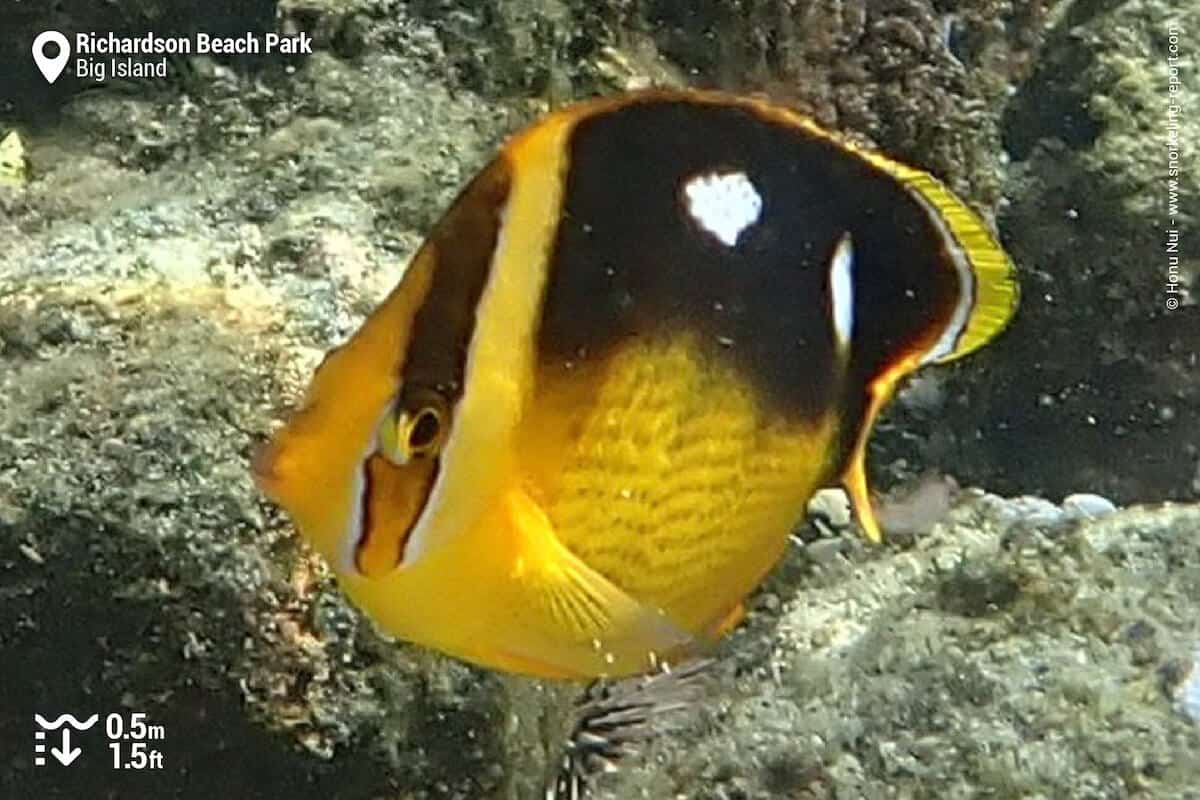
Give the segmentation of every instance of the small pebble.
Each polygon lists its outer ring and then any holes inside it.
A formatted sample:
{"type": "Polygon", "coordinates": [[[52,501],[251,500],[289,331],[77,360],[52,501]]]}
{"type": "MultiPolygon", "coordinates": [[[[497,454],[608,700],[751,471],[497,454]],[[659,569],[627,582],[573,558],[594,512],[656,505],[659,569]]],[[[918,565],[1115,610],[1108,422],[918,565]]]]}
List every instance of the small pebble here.
{"type": "Polygon", "coordinates": [[[815,541],[806,546],[803,552],[812,562],[819,564],[829,564],[849,548],[849,541],[844,538],[828,538],[815,541]]]}
{"type": "Polygon", "coordinates": [[[1200,647],[1194,652],[1192,668],[1190,673],[1181,686],[1179,695],[1180,705],[1184,714],[1200,725],[1200,647]]]}
{"type": "Polygon", "coordinates": [[[33,546],[26,543],[21,543],[18,548],[23,555],[32,562],[36,564],[41,565],[45,563],[45,560],[42,556],[33,546]]]}
{"type": "Polygon", "coordinates": [[[808,503],[808,516],[822,519],[835,529],[845,529],[851,525],[851,507],[849,499],[845,491],[839,488],[826,488],[815,493],[808,503]]]}
{"type": "Polygon", "coordinates": [[[997,516],[1000,520],[1011,523],[1020,523],[1032,525],[1052,525],[1058,523],[1064,517],[1064,512],[1060,507],[1045,499],[1033,496],[1020,496],[1003,501],[998,511],[997,516]]]}
{"type": "Polygon", "coordinates": [[[900,496],[889,499],[878,506],[877,515],[879,523],[887,537],[911,538],[928,534],[936,524],[945,517],[952,507],[959,492],[959,486],[953,477],[931,474],[925,476],[900,496]]]}
{"type": "Polygon", "coordinates": [[[1106,498],[1095,494],[1085,493],[1078,493],[1067,496],[1062,503],[1063,510],[1069,518],[1095,518],[1114,513],[1117,509],[1116,505],[1106,498]]]}

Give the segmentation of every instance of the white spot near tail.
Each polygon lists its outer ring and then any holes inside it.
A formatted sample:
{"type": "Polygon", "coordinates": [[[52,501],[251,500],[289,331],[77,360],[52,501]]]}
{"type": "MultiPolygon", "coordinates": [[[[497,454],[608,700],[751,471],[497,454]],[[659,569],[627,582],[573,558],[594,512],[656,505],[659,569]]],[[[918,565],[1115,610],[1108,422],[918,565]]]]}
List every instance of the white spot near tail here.
{"type": "Polygon", "coordinates": [[[836,348],[840,352],[848,348],[853,331],[854,318],[853,314],[854,302],[853,249],[851,237],[847,231],[839,240],[835,248],[830,264],[829,285],[831,312],[836,348]]]}
{"type": "Polygon", "coordinates": [[[746,174],[740,171],[723,173],[711,172],[693,177],[684,184],[683,191],[687,211],[698,225],[729,247],[735,246],[741,233],[758,220],[762,210],[762,198],[746,174]]]}

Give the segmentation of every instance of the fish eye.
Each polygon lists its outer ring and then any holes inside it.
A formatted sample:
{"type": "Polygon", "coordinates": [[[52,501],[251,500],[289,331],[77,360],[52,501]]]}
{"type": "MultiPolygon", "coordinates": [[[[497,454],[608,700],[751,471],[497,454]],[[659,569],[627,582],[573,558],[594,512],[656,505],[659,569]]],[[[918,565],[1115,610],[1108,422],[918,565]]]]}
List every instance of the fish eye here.
{"type": "Polygon", "coordinates": [[[415,410],[408,408],[406,403],[401,403],[384,420],[380,427],[378,451],[387,459],[398,465],[405,465],[417,458],[429,458],[437,455],[444,439],[446,417],[445,404],[438,398],[421,398],[421,402],[415,410]]]}
{"type": "Polygon", "coordinates": [[[418,412],[408,425],[407,434],[407,440],[409,452],[414,455],[427,455],[435,451],[440,443],[442,424],[442,419],[440,411],[433,407],[425,407],[418,412]]]}

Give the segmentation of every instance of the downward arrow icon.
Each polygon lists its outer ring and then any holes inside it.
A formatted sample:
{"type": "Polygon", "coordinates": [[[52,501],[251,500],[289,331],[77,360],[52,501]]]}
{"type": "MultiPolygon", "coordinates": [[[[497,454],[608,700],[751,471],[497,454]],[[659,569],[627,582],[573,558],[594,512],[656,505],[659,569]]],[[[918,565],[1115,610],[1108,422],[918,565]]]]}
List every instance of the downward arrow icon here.
{"type": "Polygon", "coordinates": [[[70,734],[71,732],[69,727],[64,727],[62,734],[62,748],[51,748],[51,753],[63,766],[67,766],[74,762],[82,752],[81,748],[76,747],[72,749],[70,734]]]}

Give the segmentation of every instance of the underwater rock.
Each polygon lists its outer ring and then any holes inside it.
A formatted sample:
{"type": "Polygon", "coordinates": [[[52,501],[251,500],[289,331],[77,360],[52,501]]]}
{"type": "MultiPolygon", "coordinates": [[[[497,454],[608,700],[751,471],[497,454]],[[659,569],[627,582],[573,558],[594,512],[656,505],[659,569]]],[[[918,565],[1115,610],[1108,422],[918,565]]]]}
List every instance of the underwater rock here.
{"type": "MultiPolygon", "coordinates": [[[[1187,44],[1200,26],[1200,6],[1150,0],[1115,3],[1075,3],[1054,21],[1030,78],[1016,88],[1003,122],[1005,146],[1013,159],[998,227],[1022,271],[1023,303],[1010,331],[989,353],[995,364],[967,406],[949,406],[933,425],[979,420],[983,447],[960,453],[962,469],[992,489],[1008,494],[1031,490],[1054,498],[1086,487],[1121,504],[1148,500],[1191,500],[1200,496],[1192,482],[1200,457],[1200,377],[1194,367],[1200,345],[1200,308],[1195,301],[1195,279],[1200,269],[1200,250],[1194,237],[1200,205],[1184,201],[1170,214],[1170,105],[1174,96],[1182,110],[1200,107],[1200,84],[1183,79],[1176,96],[1169,93],[1172,26],[1177,26],[1178,69],[1184,77],[1198,74],[1200,49],[1187,44]],[[1181,232],[1186,241],[1171,253],[1169,230],[1181,232]],[[1173,257],[1179,283],[1169,285],[1173,257]]],[[[1176,163],[1179,198],[1200,196],[1200,159],[1183,157],[1176,163]]],[[[1200,115],[1184,111],[1175,116],[1179,143],[1200,141],[1200,115]]]]}
{"type": "Polygon", "coordinates": [[[852,519],[852,511],[849,498],[843,489],[831,488],[820,490],[813,495],[808,504],[807,513],[810,518],[816,517],[826,522],[835,530],[843,530],[850,526],[852,519]]]}
{"type": "Polygon", "coordinates": [[[927,474],[899,493],[895,493],[880,505],[878,512],[880,526],[891,542],[907,541],[927,533],[946,516],[956,501],[960,487],[952,477],[938,474],[927,474]]]}
{"type": "Polygon", "coordinates": [[[910,796],[1185,797],[1200,784],[1200,726],[1187,716],[1195,703],[1195,679],[1188,676],[1200,636],[1194,624],[1200,613],[1194,565],[1200,562],[1200,507],[1132,508],[1053,530],[1012,525],[1025,514],[1024,504],[986,495],[962,503],[911,550],[853,554],[850,560],[815,564],[793,554],[766,588],[784,600],[781,615],[760,610],[720,648],[715,683],[722,688],[707,700],[692,727],[652,747],[649,760],[601,782],[600,798],[654,797],[741,798],[910,796]],[[1160,676],[1182,664],[1177,686],[1160,676]]]}
{"type": "Polygon", "coordinates": [[[1068,517],[1076,517],[1093,518],[1107,515],[1116,511],[1116,506],[1108,499],[1098,495],[1089,493],[1078,493],[1067,496],[1062,503],[1063,509],[1068,517]]]}
{"type": "Polygon", "coordinates": [[[1003,169],[1000,142],[1000,117],[1011,86],[1029,71],[1047,22],[1064,2],[1021,4],[983,0],[954,4],[953,12],[930,0],[897,3],[841,2],[770,2],[749,4],[729,1],[596,3],[585,0],[502,0],[484,5],[456,0],[423,0],[411,5],[418,16],[432,21],[461,84],[491,97],[521,92],[558,102],[600,91],[657,83],[676,83],[746,92],[761,91],[810,113],[825,124],[866,139],[904,159],[917,160],[961,193],[991,211],[1000,198],[1003,169]]]}

